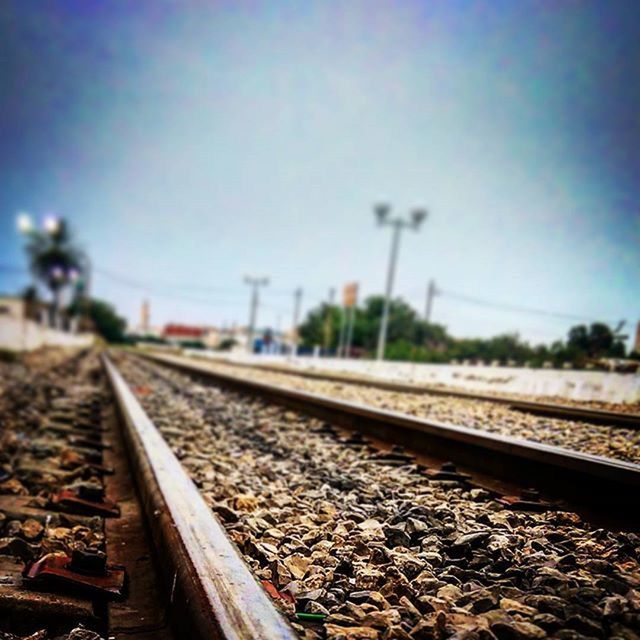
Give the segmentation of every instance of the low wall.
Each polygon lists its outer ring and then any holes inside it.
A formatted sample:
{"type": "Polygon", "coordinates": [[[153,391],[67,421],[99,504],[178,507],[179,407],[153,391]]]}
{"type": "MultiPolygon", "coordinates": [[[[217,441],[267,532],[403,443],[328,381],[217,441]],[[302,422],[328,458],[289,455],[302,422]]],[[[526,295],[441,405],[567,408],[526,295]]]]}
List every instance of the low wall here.
{"type": "Polygon", "coordinates": [[[368,360],[354,360],[327,358],[237,354],[226,355],[219,352],[193,351],[185,350],[186,355],[195,355],[236,362],[259,364],[279,364],[311,370],[340,372],[383,379],[435,386],[439,385],[480,392],[521,394],[577,400],[622,403],[640,402],[640,375],[593,371],[578,371],[434,364],[395,362],[379,362],[368,360]]]}
{"type": "Polygon", "coordinates": [[[32,320],[20,319],[4,316],[0,316],[0,349],[15,351],[30,351],[47,346],[84,348],[92,345],[95,339],[94,333],[74,334],[46,327],[32,320]]]}

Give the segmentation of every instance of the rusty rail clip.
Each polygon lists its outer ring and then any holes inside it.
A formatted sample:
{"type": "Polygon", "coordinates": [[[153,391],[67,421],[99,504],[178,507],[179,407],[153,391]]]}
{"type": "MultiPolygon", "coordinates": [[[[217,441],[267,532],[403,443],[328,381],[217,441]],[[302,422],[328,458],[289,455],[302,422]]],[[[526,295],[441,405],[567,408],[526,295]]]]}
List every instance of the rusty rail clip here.
{"type": "Polygon", "coordinates": [[[104,465],[87,462],[86,465],[89,469],[89,470],[97,475],[113,475],[115,471],[113,467],[108,467],[104,465]]]}
{"type": "Polygon", "coordinates": [[[46,554],[39,559],[26,566],[22,574],[26,586],[33,588],[55,588],[59,586],[86,593],[92,596],[104,596],[111,599],[118,599],[124,597],[127,579],[125,567],[120,565],[107,564],[106,554],[99,552],[91,552],[74,550],[71,556],[55,553],[46,554]]]}
{"type": "Polygon", "coordinates": [[[97,475],[113,475],[115,470],[111,467],[107,467],[102,463],[100,455],[98,461],[93,458],[84,454],[76,449],[71,448],[61,454],[61,460],[60,467],[65,470],[74,471],[84,467],[90,472],[97,475]]]}
{"type": "Polygon", "coordinates": [[[365,438],[360,432],[355,432],[344,438],[340,440],[341,444],[348,446],[363,446],[369,444],[370,441],[365,438]]]}
{"type": "Polygon", "coordinates": [[[425,469],[424,474],[431,479],[436,480],[450,481],[469,482],[471,478],[471,476],[458,471],[454,463],[450,462],[446,462],[441,465],[440,470],[430,469],[425,469]]]}
{"type": "Polygon", "coordinates": [[[82,485],[76,488],[68,488],[60,490],[58,494],[52,496],[51,503],[56,506],[76,512],[91,515],[99,515],[105,517],[120,517],[120,509],[116,502],[110,499],[105,497],[103,488],[95,488],[82,485]]]}
{"type": "Polygon", "coordinates": [[[536,512],[543,512],[555,508],[551,503],[541,500],[538,490],[532,489],[527,489],[522,491],[521,496],[504,496],[496,500],[508,509],[536,512]]]}

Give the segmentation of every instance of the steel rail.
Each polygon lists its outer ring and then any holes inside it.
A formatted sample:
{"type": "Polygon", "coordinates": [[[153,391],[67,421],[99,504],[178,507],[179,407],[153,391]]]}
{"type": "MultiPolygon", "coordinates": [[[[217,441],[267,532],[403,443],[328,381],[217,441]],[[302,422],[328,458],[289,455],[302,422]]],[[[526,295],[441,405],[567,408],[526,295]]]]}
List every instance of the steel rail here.
{"type": "Polygon", "coordinates": [[[294,640],[297,636],[252,576],[247,566],[193,483],[108,356],[103,353],[103,363],[122,418],[125,441],[151,533],[162,564],[163,578],[171,599],[167,605],[170,619],[176,623],[182,637],[206,640],[217,638],[228,640],[294,640]]]}
{"type": "Polygon", "coordinates": [[[313,379],[370,387],[396,392],[453,397],[464,399],[485,401],[508,406],[512,409],[545,417],[624,427],[632,429],[640,429],[640,414],[573,406],[560,403],[550,403],[526,400],[505,396],[498,396],[484,393],[449,389],[414,383],[404,383],[378,379],[370,377],[358,377],[325,371],[300,370],[280,365],[237,362],[222,360],[210,360],[211,362],[234,366],[261,370],[313,379]]]}
{"type": "Polygon", "coordinates": [[[175,356],[140,354],[144,358],[245,393],[261,396],[268,400],[364,433],[378,439],[403,445],[410,449],[446,460],[451,460],[470,469],[547,491],[553,496],[626,521],[635,521],[640,503],[640,465],[593,455],[553,446],[425,419],[320,395],[265,383],[213,370],[205,364],[175,356]]]}

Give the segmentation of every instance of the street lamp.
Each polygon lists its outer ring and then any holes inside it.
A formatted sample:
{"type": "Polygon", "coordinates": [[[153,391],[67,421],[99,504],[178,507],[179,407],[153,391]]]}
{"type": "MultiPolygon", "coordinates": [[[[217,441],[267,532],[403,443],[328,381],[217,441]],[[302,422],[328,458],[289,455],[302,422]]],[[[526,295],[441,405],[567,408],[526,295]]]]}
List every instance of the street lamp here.
{"type": "Polygon", "coordinates": [[[22,212],[17,215],[16,224],[18,231],[22,234],[28,234],[34,230],[34,226],[30,216],[26,213],[22,212]]]}
{"type": "Polygon", "coordinates": [[[45,217],[43,223],[43,227],[45,231],[51,235],[53,235],[57,233],[60,227],[60,222],[57,216],[49,215],[45,217]]]}
{"type": "Polygon", "coordinates": [[[407,228],[417,231],[428,215],[427,209],[417,208],[411,211],[409,220],[398,217],[391,217],[391,207],[386,204],[379,204],[374,207],[374,213],[379,226],[392,226],[393,230],[391,250],[387,276],[385,296],[382,315],[377,347],[377,360],[383,360],[384,356],[387,334],[389,309],[399,248],[400,237],[402,229],[407,228]]]}

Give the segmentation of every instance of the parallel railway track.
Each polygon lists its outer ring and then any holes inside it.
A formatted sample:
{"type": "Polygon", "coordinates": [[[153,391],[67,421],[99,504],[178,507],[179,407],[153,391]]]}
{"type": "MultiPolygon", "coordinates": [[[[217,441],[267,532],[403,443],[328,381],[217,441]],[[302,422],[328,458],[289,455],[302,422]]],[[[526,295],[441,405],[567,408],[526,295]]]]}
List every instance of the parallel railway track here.
{"type": "MultiPolygon", "coordinates": [[[[221,520],[216,517],[195,483],[143,406],[144,392],[131,387],[111,358],[104,354],[101,361],[118,411],[123,447],[105,451],[105,461],[121,467],[118,457],[126,449],[131,474],[141,497],[141,514],[151,535],[161,586],[154,598],[162,605],[164,616],[159,628],[136,626],[127,617],[129,601],[94,610],[104,617],[103,630],[112,637],[169,638],[168,626],[174,628],[174,638],[241,640],[292,640],[304,636],[299,625],[294,628],[273,603],[273,592],[282,598],[282,583],[267,595],[246,563],[246,553],[233,544],[221,520]],[[119,630],[113,627],[114,620],[121,623],[119,630]]],[[[177,370],[194,379],[273,404],[296,410],[296,414],[313,416],[348,431],[359,430],[374,442],[401,444],[408,450],[424,454],[424,460],[453,460],[472,474],[471,481],[488,482],[490,487],[540,487],[553,497],[568,500],[571,505],[628,528],[635,526],[640,492],[640,466],[619,462],[416,418],[263,383],[238,376],[211,372],[204,364],[173,358],[145,355],[146,365],[177,370]],[[507,479],[507,485],[492,484],[494,478],[507,479]]],[[[309,633],[309,638],[395,638],[394,634],[381,636],[381,625],[388,621],[371,606],[362,627],[352,635],[340,635],[348,617],[339,615],[309,633]]],[[[129,571],[130,591],[139,598],[149,579],[149,565],[138,566],[131,553],[122,555],[129,571]]],[[[445,620],[428,608],[420,612],[391,592],[389,602],[400,611],[423,615],[444,630],[445,620]]],[[[107,549],[132,543],[114,518],[107,530],[107,549]]],[[[461,566],[453,550],[473,543],[473,533],[447,543],[453,568],[461,566]]],[[[360,602],[369,592],[351,584],[353,603],[360,602]]],[[[493,629],[520,624],[507,614],[507,620],[497,620],[493,629]]],[[[307,618],[325,619],[324,615],[309,612],[307,618]]],[[[446,624],[462,624],[454,614],[446,624]]],[[[544,613],[535,624],[549,623],[544,613]]],[[[142,362],[138,357],[126,356],[133,364],[142,362]]],[[[463,603],[467,596],[449,592],[463,603]]],[[[451,489],[459,500],[459,489],[451,489]]],[[[118,487],[110,483],[112,493],[118,487]]]]}
{"type": "MultiPolygon", "coordinates": [[[[280,608],[283,597],[291,598],[285,612],[297,636],[314,640],[446,638],[489,628],[497,638],[543,638],[561,629],[580,630],[600,637],[625,636],[621,628],[636,629],[640,617],[630,613],[616,622],[601,595],[613,587],[621,594],[638,571],[634,534],[593,527],[551,504],[544,513],[526,513],[532,504],[508,504],[478,487],[476,470],[487,463],[491,473],[517,479],[521,488],[547,480],[550,494],[570,499],[569,506],[594,507],[628,529],[636,520],[640,467],[495,437],[384,412],[227,375],[214,374],[203,365],[167,358],[118,357],[118,365],[150,418],[158,421],[158,427],[253,572],[280,608]],[[469,480],[438,474],[426,478],[407,448],[427,450],[431,459],[436,448],[449,459],[467,455],[469,480]],[[407,450],[385,449],[381,440],[406,443],[407,450]],[[585,589],[600,603],[581,601],[582,585],[594,585],[585,589]],[[530,465],[531,475],[523,477],[524,464],[530,465]],[[556,614],[549,616],[547,606],[554,606],[556,614]],[[359,440],[354,428],[368,437],[359,440]],[[616,578],[601,578],[603,570],[616,578]],[[514,549],[505,557],[505,544],[514,549]]],[[[241,578],[238,593],[222,600],[231,611],[253,611],[253,607],[232,602],[250,603],[256,584],[241,578]]],[[[225,589],[224,571],[214,559],[205,573],[191,572],[196,583],[211,574],[214,593],[225,589]]],[[[274,628],[259,626],[246,637],[285,637],[273,606],[274,628]]],[[[229,619],[226,611],[219,612],[215,598],[198,606],[212,618],[229,619]]],[[[270,607],[256,607],[262,623],[270,607]]],[[[176,573],[183,584],[190,572],[176,573]]],[[[239,633],[253,628],[248,621],[239,633]]]]}
{"type": "Polygon", "coordinates": [[[413,383],[402,383],[370,377],[362,377],[325,371],[312,371],[276,365],[233,362],[225,360],[223,364],[243,369],[254,369],[318,380],[322,380],[404,393],[421,394],[484,401],[506,406],[519,411],[545,417],[579,421],[595,424],[619,426],[634,429],[640,429],[640,414],[576,406],[559,403],[532,401],[511,397],[451,389],[413,383]]]}
{"type": "Polygon", "coordinates": [[[258,381],[213,370],[204,363],[189,359],[170,356],[145,354],[146,359],[245,393],[249,393],[365,434],[441,460],[453,461],[476,473],[480,473],[483,479],[494,478],[542,490],[554,498],[564,500],[585,513],[601,513],[621,524],[638,526],[637,510],[640,505],[640,465],[582,453],[561,448],[420,418],[258,381]]]}

